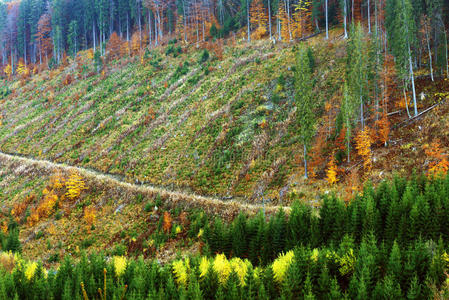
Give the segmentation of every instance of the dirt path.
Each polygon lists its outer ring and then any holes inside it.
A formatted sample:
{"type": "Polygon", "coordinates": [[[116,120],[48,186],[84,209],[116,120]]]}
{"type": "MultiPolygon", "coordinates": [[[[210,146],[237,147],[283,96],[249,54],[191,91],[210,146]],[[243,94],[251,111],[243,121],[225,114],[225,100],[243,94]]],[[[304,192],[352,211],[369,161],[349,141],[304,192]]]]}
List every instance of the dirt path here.
{"type": "MultiPolygon", "coordinates": [[[[267,214],[272,214],[278,211],[281,207],[279,206],[265,206],[254,204],[248,204],[233,200],[223,200],[216,198],[202,196],[183,191],[175,191],[146,184],[135,184],[126,182],[118,176],[103,173],[85,168],[56,163],[50,161],[21,156],[20,154],[7,154],[0,151],[0,169],[5,168],[19,176],[24,167],[33,169],[35,173],[48,176],[59,172],[65,175],[75,172],[84,177],[86,184],[89,188],[95,188],[96,191],[102,191],[114,199],[125,199],[130,202],[134,201],[139,194],[147,199],[153,199],[158,193],[163,200],[164,205],[171,207],[180,206],[186,208],[199,208],[210,214],[217,214],[223,217],[232,217],[242,211],[252,214],[256,213],[264,209],[267,214]]],[[[286,213],[290,211],[290,207],[282,207],[286,213]]]]}

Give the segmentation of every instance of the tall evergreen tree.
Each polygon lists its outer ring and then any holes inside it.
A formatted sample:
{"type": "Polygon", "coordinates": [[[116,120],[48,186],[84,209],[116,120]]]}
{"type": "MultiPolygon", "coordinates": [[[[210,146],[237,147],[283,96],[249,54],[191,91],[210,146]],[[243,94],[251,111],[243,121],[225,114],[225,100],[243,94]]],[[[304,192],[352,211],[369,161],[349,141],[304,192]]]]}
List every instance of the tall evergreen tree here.
{"type": "MultiPolygon", "coordinates": [[[[387,0],[387,32],[389,39],[391,49],[397,61],[396,65],[400,75],[404,83],[404,93],[409,81],[411,84],[414,108],[414,115],[418,116],[417,103],[413,65],[413,47],[416,42],[416,28],[415,13],[410,0],[387,0]],[[395,3],[389,3],[393,1],[395,3]]],[[[405,101],[408,109],[408,101],[405,97],[405,101]]]]}
{"type": "Polygon", "coordinates": [[[368,79],[367,76],[368,67],[367,50],[367,46],[364,37],[364,33],[361,25],[359,23],[352,27],[350,33],[350,38],[347,47],[347,78],[348,86],[350,89],[350,95],[355,99],[351,101],[357,101],[360,108],[360,120],[363,131],[365,126],[364,106],[367,101],[366,97],[368,79]]]}
{"type": "Polygon", "coordinates": [[[313,111],[314,107],[313,90],[313,84],[312,73],[310,67],[310,63],[307,48],[301,46],[298,50],[295,77],[295,98],[297,110],[297,118],[300,128],[300,134],[303,144],[303,148],[305,173],[305,177],[308,178],[307,159],[310,145],[315,132],[315,116],[313,111]]]}

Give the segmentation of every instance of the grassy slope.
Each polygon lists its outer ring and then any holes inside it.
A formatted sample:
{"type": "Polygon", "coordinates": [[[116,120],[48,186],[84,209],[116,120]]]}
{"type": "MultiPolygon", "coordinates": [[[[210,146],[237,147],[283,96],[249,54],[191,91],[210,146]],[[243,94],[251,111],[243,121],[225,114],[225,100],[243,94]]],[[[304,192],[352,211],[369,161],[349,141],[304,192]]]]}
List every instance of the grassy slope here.
{"type": "MultiPolygon", "coordinates": [[[[220,61],[212,57],[203,68],[198,64],[202,52],[188,47],[179,57],[165,56],[165,48],[153,50],[143,63],[136,57],[109,63],[105,75],[84,76],[93,70],[92,62],[84,61],[88,69],[83,76],[73,63],[60,70],[42,73],[25,82],[15,81],[7,84],[12,95],[0,97],[0,112],[3,116],[0,132],[0,151],[13,153],[97,170],[101,172],[114,174],[130,182],[146,182],[159,186],[219,197],[231,196],[244,203],[260,204],[260,193],[265,192],[269,205],[287,204],[297,196],[315,204],[317,194],[330,189],[341,194],[348,178],[341,171],[339,184],[330,188],[323,179],[325,165],[320,166],[317,179],[305,182],[303,178],[301,144],[295,119],[293,85],[294,45],[271,45],[264,41],[248,47],[245,43],[225,48],[224,59],[220,61]],[[75,80],[66,86],[61,82],[71,73],[75,80]],[[285,80],[279,80],[281,73],[285,80]]],[[[105,184],[99,178],[87,181],[89,189],[77,203],[67,204],[67,212],[59,220],[54,215],[32,227],[23,224],[21,237],[26,255],[47,258],[53,253],[66,251],[74,254],[87,245],[89,249],[111,249],[113,244],[123,243],[132,248],[132,237],[144,236],[155,221],[143,208],[152,194],[142,198],[129,189],[121,190],[105,184]],[[96,228],[88,231],[83,222],[83,206],[90,204],[97,208],[96,228]],[[43,231],[45,239],[35,237],[43,231]],[[122,229],[126,235],[117,238],[122,229]],[[88,240],[95,241],[90,247],[88,240]]],[[[375,161],[372,173],[364,176],[375,182],[396,172],[409,175],[411,169],[425,170],[428,163],[422,147],[438,137],[442,140],[443,152],[447,152],[449,118],[446,103],[415,123],[392,132],[392,142],[387,149],[379,145],[373,148],[375,161]]],[[[0,160],[0,197],[4,221],[14,206],[24,201],[27,195],[34,194],[37,199],[28,207],[35,207],[42,199],[42,193],[55,169],[36,170],[36,165],[0,160]]],[[[339,103],[342,79],[344,75],[345,43],[337,37],[329,44],[318,37],[308,42],[313,46],[317,65],[315,72],[317,101],[316,114],[324,116],[324,101],[339,103]]],[[[437,91],[424,81],[418,89],[430,95],[437,91]]],[[[358,158],[353,154],[353,164],[341,164],[342,170],[360,166],[358,158]]],[[[438,84],[438,93],[449,90],[447,80],[438,84]]],[[[394,123],[406,119],[406,114],[394,116],[394,123]]],[[[319,128],[327,127],[323,119],[318,120],[319,128]]],[[[181,247],[174,240],[172,246],[181,247]]]]}
{"type": "MultiPolygon", "coordinates": [[[[61,84],[67,73],[80,77],[72,65],[62,71],[44,72],[23,85],[17,82],[10,85],[14,93],[2,101],[0,109],[5,118],[0,130],[1,150],[6,153],[15,153],[92,168],[107,173],[119,174],[131,181],[149,182],[155,185],[188,189],[201,194],[243,197],[255,202],[258,193],[266,190],[273,200],[289,182],[289,177],[298,171],[295,156],[300,145],[295,124],[291,66],[295,65],[292,47],[273,47],[266,43],[261,43],[249,48],[241,45],[234,48],[226,47],[224,61],[210,59],[207,76],[197,62],[202,52],[191,49],[176,58],[162,54],[157,50],[141,65],[137,58],[128,63],[122,62],[111,63],[103,80],[99,74],[84,80],[78,79],[68,86],[61,84]],[[154,57],[162,58],[160,71],[153,67],[154,57]],[[185,75],[179,76],[180,65],[189,63],[185,75]],[[285,77],[285,84],[278,85],[279,74],[285,77]],[[149,110],[155,111],[154,119],[150,118],[149,110]],[[268,125],[261,129],[264,121],[268,125]]],[[[316,55],[319,63],[318,78],[326,76],[341,77],[341,70],[335,71],[335,65],[328,64],[323,52],[316,55]]],[[[317,90],[321,94],[334,92],[325,87],[330,78],[325,78],[317,90]]],[[[319,99],[326,99],[324,94],[319,99]]]]}

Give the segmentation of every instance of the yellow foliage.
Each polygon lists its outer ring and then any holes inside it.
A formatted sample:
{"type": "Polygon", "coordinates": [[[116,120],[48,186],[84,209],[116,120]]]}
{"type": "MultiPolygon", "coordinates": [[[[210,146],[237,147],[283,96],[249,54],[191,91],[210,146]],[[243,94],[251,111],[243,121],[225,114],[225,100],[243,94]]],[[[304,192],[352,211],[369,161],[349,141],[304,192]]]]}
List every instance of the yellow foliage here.
{"type": "Polygon", "coordinates": [[[217,254],[213,262],[213,270],[217,273],[219,280],[220,284],[225,284],[231,272],[231,266],[229,262],[224,254],[217,254]]]}
{"type": "Polygon", "coordinates": [[[66,196],[72,200],[76,199],[80,196],[82,191],[87,189],[84,181],[80,175],[76,173],[73,173],[65,183],[67,190],[66,196]]]}
{"type": "Polygon", "coordinates": [[[332,154],[332,157],[330,162],[329,163],[328,168],[326,172],[327,176],[326,179],[328,182],[328,183],[332,185],[338,182],[337,173],[337,166],[335,165],[335,161],[334,154],[332,154]]]}
{"type": "Polygon", "coordinates": [[[364,168],[366,171],[370,171],[372,167],[371,152],[371,148],[372,140],[369,127],[359,132],[356,137],[356,148],[358,152],[359,155],[363,158],[364,164],[364,168]]]}
{"type": "Polygon", "coordinates": [[[189,260],[189,259],[184,260],[186,261],[180,260],[173,262],[172,266],[173,270],[173,274],[175,275],[177,283],[182,285],[186,285],[187,283],[188,275],[188,271],[190,267],[189,260]]]}
{"type": "Polygon", "coordinates": [[[241,286],[245,286],[246,285],[245,278],[250,264],[248,260],[243,260],[237,257],[231,259],[230,262],[232,269],[237,275],[238,278],[241,286]]]}
{"type": "Polygon", "coordinates": [[[113,259],[114,268],[116,276],[119,277],[124,274],[125,271],[127,266],[127,261],[126,257],[122,256],[114,256],[113,259]]]}
{"type": "Polygon", "coordinates": [[[89,206],[84,208],[84,217],[83,217],[88,226],[90,226],[94,225],[96,218],[96,211],[95,207],[91,206],[89,206]]]}
{"type": "Polygon", "coordinates": [[[182,232],[182,230],[181,226],[177,225],[175,229],[175,233],[178,234],[182,232]]]}
{"type": "Polygon", "coordinates": [[[312,252],[311,259],[312,261],[317,262],[318,260],[319,254],[319,250],[316,248],[314,248],[312,252]]]}
{"type": "Polygon", "coordinates": [[[8,77],[9,78],[11,77],[12,73],[12,68],[10,64],[9,64],[5,67],[4,72],[8,77]]]}
{"type": "Polygon", "coordinates": [[[199,267],[199,271],[200,271],[199,277],[202,278],[206,276],[208,272],[210,264],[209,259],[208,261],[207,257],[203,256],[201,259],[199,267]]]}
{"type": "Polygon", "coordinates": [[[277,259],[273,262],[272,267],[274,275],[274,279],[279,283],[281,283],[284,281],[286,273],[288,269],[293,262],[294,258],[294,253],[293,251],[289,251],[285,254],[281,253],[277,259]]]}
{"type": "Polygon", "coordinates": [[[339,270],[342,276],[353,273],[355,268],[356,260],[355,256],[353,252],[353,248],[348,250],[350,251],[341,257],[337,256],[337,259],[340,266],[339,270]]]}
{"type": "Polygon", "coordinates": [[[25,277],[29,280],[31,280],[34,276],[38,266],[36,262],[28,262],[26,266],[25,267],[25,277]]]}
{"type": "Polygon", "coordinates": [[[58,200],[58,196],[52,192],[45,195],[43,200],[37,208],[37,213],[39,217],[40,218],[44,218],[48,217],[52,214],[58,200]]]}

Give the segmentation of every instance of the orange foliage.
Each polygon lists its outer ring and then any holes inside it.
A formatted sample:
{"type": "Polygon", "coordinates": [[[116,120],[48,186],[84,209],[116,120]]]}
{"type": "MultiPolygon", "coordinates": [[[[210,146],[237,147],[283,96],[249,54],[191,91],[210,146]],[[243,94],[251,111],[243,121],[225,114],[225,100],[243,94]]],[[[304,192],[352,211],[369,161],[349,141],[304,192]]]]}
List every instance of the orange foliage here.
{"type": "Polygon", "coordinates": [[[38,29],[36,37],[37,37],[37,41],[40,53],[40,57],[45,60],[48,60],[50,52],[51,52],[53,45],[52,46],[51,31],[52,31],[51,24],[51,18],[50,14],[46,13],[40,17],[38,24],[38,29]]]}
{"type": "Polygon", "coordinates": [[[293,20],[294,36],[297,38],[303,38],[306,33],[310,33],[312,31],[311,16],[311,1],[307,0],[300,0],[295,6],[293,16],[293,20]]]}
{"type": "Polygon", "coordinates": [[[372,138],[371,137],[370,129],[367,127],[365,130],[359,131],[355,139],[356,141],[356,148],[358,152],[359,155],[363,158],[364,164],[364,169],[367,171],[371,170],[372,166],[371,151],[372,138]]]}
{"type": "Polygon", "coordinates": [[[68,74],[63,81],[63,85],[65,85],[66,86],[71,84],[73,80],[72,76],[69,74],[68,74]]]}
{"type": "Polygon", "coordinates": [[[115,59],[120,57],[120,51],[122,43],[121,39],[120,38],[116,33],[117,32],[113,32],[107,44],[108,58],[111,59],[115,59]]]}
{"type": "Polygon", "coordinates": [[[317,169],[318,168],[324,164],[324,157],[322,151],[326,146],[326,137],[324,133],[320,132],[317,136],[313,145],[310,151],[310,160],[309,164],[310,170],[310,176],[311,178],[315,178],[317,169]]]}
{"type": "Polygon", "coordinates": [[[133,54],[135,54],[139,53],[143,45],[143,43],[140,38],[140,35],[138,31],[135,31],[131,38],[131,47],[133,54]]]}
{"type": "Polygon", "coordinates": [[[437,139],[429,145],[425,145],[424,147],[426,155],[431,159],[428,170],[428,176],[439,176],[446,175],[449,169],[448,154],[442,152],[440,141],[437,139]]]}
{"type": "Polygon", "coordinates": [[[267,14],[261,0],[255,0],[251,2],[250,13],[250,22],[253,28],[255,28],[252,33],[252,37],[255,39],[260,39],[263,37],[267,34],[267,30],[266,25],[267,27],[268,18],[267,14]]]}
{"type": "Polygon", "coordinates": [[[163,228],[164,232],[169,233],[171,229],[172,225],[172,218],[169,212],[167,211],[165,211],[163,217],[163,228]]]}
{"type": "Polygon", "coordinates": [[[289,41],[290,41],[292,36],[290,35],[291,31],[290,24],[290,18],[287,14],[286,10],[285,9],[285,0],[283,1],[279,1],[279,5],[277,18],[279,19],[281,28],[281,36],[282,40],[289,41]]]}
{"type": "Polygon", "coordinates": [[[96,211],[95,207],[91,206],[86,206],[88,207],[84,207],[84,214],[83,218],[86,223],[88,227],[92,227],[95,223],[96,217],[96,211]]]}
{"type": "Polygon", "coordinates": [[[378,126],[378,136],[381,142],[386,146],[389,139],[390,129],[390,123],[387,115],[385,111],[384,112],[382,117],[380,120],[376,121],[376,125],[378,126]]]}
{"type": "Polygon", "coordinates": [[[23,202],[16,204],[11,212],[11,215],[16,218],[14,219],[18,222],[23,215],[28,207],[35,199],[36,198],[34,194],[31,195],[28,195],[24,200],[23,202]]]}

